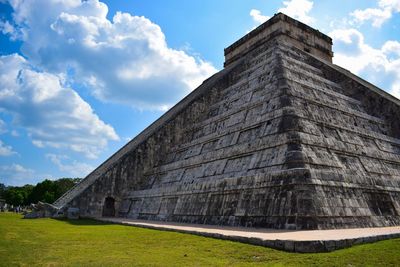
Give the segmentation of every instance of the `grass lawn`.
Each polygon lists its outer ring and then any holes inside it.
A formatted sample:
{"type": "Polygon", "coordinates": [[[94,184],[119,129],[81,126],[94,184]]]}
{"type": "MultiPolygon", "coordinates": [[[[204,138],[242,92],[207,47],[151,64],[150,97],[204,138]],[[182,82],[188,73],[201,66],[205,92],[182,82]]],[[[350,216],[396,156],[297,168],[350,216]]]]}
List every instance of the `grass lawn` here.
{"type": "Polygon", "coordinates": [[[20,215],[9,213],[0,213],[0,266],[32,266],[36,265],[45,266],[145,266],[255,266],[259,265],[294,266],[400,266],[400,239],[382,241],[372,244],[361,245],[329,253],[307,254],[288,253],[272,249],[234,242],[201,237],[193,235],[103,223],[91,220],[80,220],[74,221],[47,219],[24,220],[20,215]]]}

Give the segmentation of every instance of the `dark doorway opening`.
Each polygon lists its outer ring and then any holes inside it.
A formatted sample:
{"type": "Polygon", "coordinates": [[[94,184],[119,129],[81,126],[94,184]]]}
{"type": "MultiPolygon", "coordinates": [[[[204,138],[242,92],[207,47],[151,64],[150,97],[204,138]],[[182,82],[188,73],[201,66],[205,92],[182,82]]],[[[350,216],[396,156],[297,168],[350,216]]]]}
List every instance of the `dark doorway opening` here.
{"type": "Polygon", "coordinates": [[[114,217],[115,215],[115,199],[111,197],[106,197],[104,203],[102,216],[105,217],[114,217]]]}

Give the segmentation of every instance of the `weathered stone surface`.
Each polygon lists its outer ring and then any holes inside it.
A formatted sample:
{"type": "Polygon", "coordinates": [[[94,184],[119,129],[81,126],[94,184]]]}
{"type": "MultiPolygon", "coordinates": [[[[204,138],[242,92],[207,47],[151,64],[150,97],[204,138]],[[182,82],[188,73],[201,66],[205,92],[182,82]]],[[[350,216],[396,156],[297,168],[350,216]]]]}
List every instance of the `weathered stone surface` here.
{"type": "Polygon", "coordinates": [[[67,218],[70,219],[79,219],[79,209],[77,208],[69,207],[67,210],[67,218]]]}
{"type": "Polygon", "coordinates": [[[49,217],[57,217],[59,209],[55,206],[53,205],[48,203],[44,203],[39,201],[37,204],[33,204],[31,205],[32,211],[24,215],[24,218],[27,219],[31,219],[49,217]]]}
{"type": "Polygon", "coordinates": [[[54,204],[59,207],[77,207],[83,217],[98,217],[110,212],[109,205],[113,204],[115,216],[132,218],[208,224],[296,229],[319,229],[400,225],[400,119],[400,101],[381,90],[329,62],[331,42],[330,38],[279,13],[262,27],[225,50],[228,55],[225,69],[212,77],[109,159],[79,184],[54,204]],[[314,50],[310,49],[311,42],[306,41],[302,50],[299,34],[315,34],[314,50]],[[267,30],[277,23],[282,25],[279,32],[267,30]]]}

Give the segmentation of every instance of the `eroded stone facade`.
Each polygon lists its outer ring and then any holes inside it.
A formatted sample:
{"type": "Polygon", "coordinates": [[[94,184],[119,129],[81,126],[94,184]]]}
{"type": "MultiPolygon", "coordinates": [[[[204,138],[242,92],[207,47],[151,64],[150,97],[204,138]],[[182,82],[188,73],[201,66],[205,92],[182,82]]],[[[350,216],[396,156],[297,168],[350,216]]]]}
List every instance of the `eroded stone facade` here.
{"type": "MultiPolygon", "coordinates": [[[[285,31],[271,31],[244,53],[239,51],[240,57],[231,58],[225,69],[204,82],[201,86],[91,174],[80,184],[55,203],[63,207],[79,207],[81,216],[95,217],[104,215],[105,199],[113,198],[115,216],[143,219],[194,223],[293,229],[317,229],[400,225],[400,106],[398,100],[348,72],[330,63],[326,57],[306,50],[299,47],[299,38],[295,44],[285,31]]],[[[296,33],[296,24],[283,14],[277,14],[273,20],[290,24],[290,35],[296,33]]],[[[330,50],[329,38],[306,26],[308,34],[317,33],[330,50]]],[[[305,32],[302,23],[298,33],[305,32]]],[[[241,40],[235,47],[244,47],[241,40]]]]}

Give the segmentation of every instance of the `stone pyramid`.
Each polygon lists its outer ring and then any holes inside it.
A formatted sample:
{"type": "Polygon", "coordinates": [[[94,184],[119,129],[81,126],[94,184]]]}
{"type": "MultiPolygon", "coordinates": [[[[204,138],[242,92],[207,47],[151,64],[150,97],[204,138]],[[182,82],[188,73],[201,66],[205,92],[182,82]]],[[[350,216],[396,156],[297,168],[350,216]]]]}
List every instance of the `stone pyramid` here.
{"type": "Polygon", "coordinates": [[[81,217],[115,216],[140,219],[206,224],[291,229],[322,229],[400,225],[400,101],[378,88],[332,63],[331,38],[283,14],[281,12],[225,49],[225,68],[210,78],[101,165],[81,182],[53,204],[61,209],[78,208],[81,217]]]}

